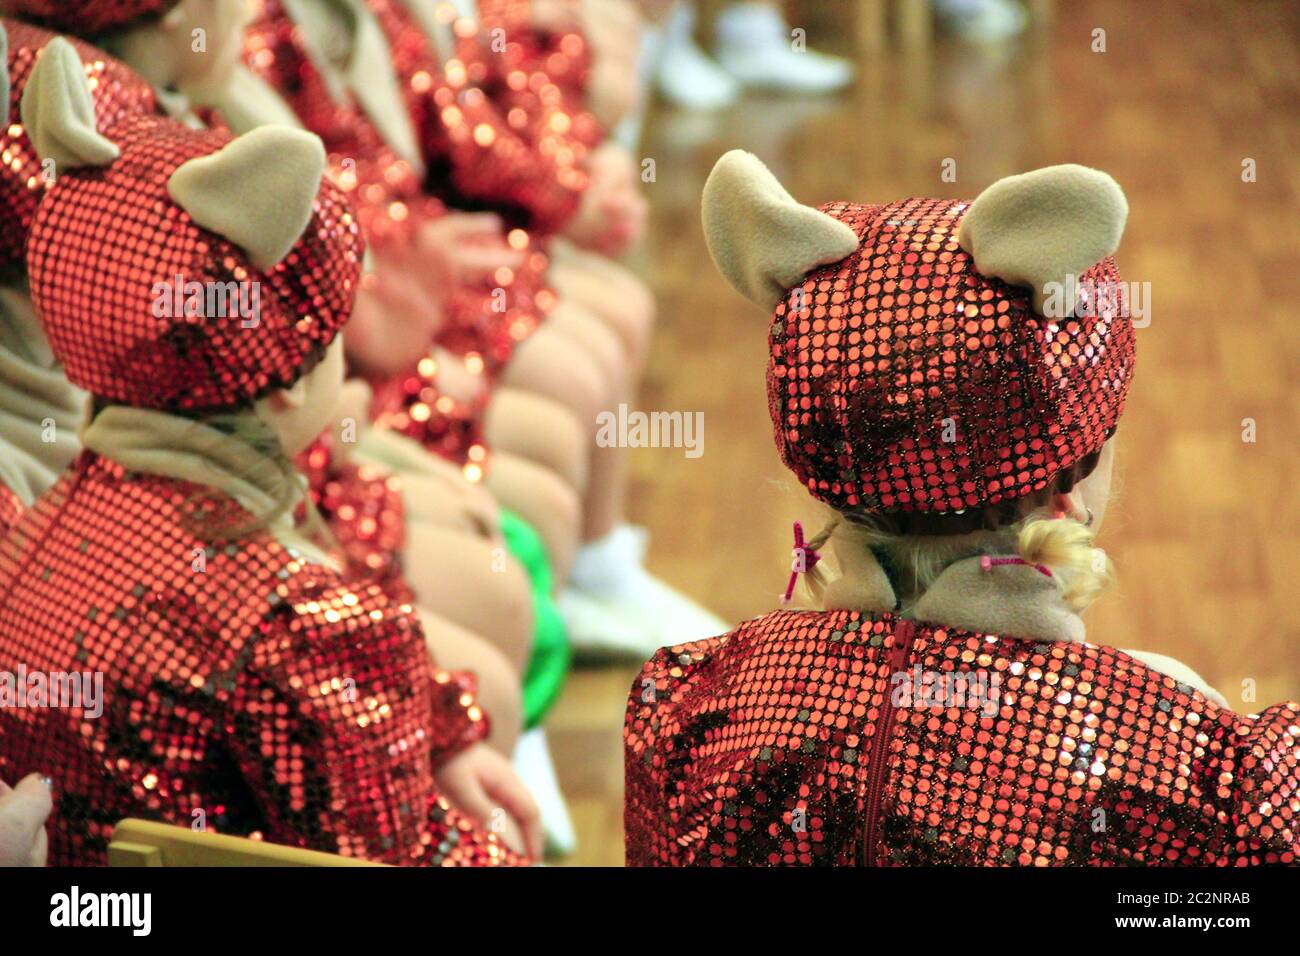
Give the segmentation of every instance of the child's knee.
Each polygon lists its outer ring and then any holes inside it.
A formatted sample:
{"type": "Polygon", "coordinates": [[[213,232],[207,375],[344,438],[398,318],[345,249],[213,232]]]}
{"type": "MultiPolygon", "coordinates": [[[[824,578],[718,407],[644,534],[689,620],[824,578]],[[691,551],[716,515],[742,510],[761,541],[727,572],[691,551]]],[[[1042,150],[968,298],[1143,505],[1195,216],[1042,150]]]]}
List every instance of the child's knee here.
{"type": "Polygon", "coordinates": [[[590,453],[590,433],[570,410],[556,402],[536,394],[505,387],[495,393],[486,413],[485,430],[490,447],[520,456],[543,466],[557,474],[571,487],[580,493],[586,490],[590,453]]]}
{"type": "Polygon", "coordinates": [[[523,344],[505,370],[502,380],[505,384],[541,395],[565,406],[588,428],[594,431],[596,416],[607,403],[608,387],[593,358],[558,332],[542,327],[523,344]]]}

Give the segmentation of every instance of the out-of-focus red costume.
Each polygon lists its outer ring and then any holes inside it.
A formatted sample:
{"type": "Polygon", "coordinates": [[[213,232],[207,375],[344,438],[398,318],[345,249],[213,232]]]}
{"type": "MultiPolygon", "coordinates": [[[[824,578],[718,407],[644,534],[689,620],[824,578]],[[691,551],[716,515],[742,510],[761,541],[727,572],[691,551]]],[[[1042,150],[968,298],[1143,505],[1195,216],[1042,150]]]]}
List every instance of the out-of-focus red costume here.
{"type": "MultiPolygon", "coordinates": [[[[429,170],[426,186],[457,208],[488,208],[502,212],[512,223],[544,236],[561,230],[576,211],[589,180],[584,165],[588,150],[602,138],[599,126],[549,75],[549,70],[582,69],[567,53],[555,51],[544,64],[522,21],[512,20],[499,53],[488,48],[484,22],[464,17],[428,25],[415,16],[404,0],[366,0],[389,40],[393,58],[429,170]]],[[[580,62],[585,45],[576,33],[566,43],[580,62]]]]}
{"type": "MultiPolygon", "coordinates": [[[[886,568],[863,544],[854,605],[824,611],[781,610],[753,619],[721,637],[663,649],[648,662],[630,692],[625,725],[627,862],[632,865],[1250,865],[1295,862],[1300,851],[1300,708],[1292,703],[1241,716],[1115,649],[1083,642],[1083,624],[1064,602],[1049,569],[965,556],[949,564],[921,596],[903,611],[886,568]]],[[[768,396],[779,453],[813,496],[845,511],[915,522],[965,522],[939,534],[969,532],[992,503],[1016,502],[1095,456],[1115,429],[1133,372],[1134,334],[1129,318],[1113,300],[1052,319],[1035,311],[1025,290],[981,273],[959,238],[970,203],[917,198],[881,206],[800,207],[799,221],[841,238],[776,304],[769,333],[768,396]]],[[[720,229],[707,196],[740,196],[742,182],[773,209],[796,205],[755,161],[725,156],[714,173],[724,185],[706,196],[706,232],[720,229]]],[[[1099,290],[1119,281],[1109,255],[1078,276],[1099,290]]]]}
{"type": "MultiPolygon", "coordinates": [[[[434,670],[414,610],[376,584],[361,583],[314,559],[271,527],[214,539],[202,529],[242,527],[253,517],[245,507],[208,484],[134,468],[88,448],[65,477],[27,512],[0,545],[0,666],[11,672],[103,674],[102,714],[80,705],[50,708],[29,697],[26,706],[0,709],[0,778],[17,779],[34,770],[53,775],[56,809],[48,826],[52,864],[101,864],[116,821],[137,816],[208,828],[397,865],[514,864],[521,859],[445,803],[432,776],[439,764],[487,732],[470,679],[434,670]]],[[[146,462],[182,451],[241,481],[266,461],[240,438],[183,415],[242,408],[271,389],[289,386],[319,359],[350,313],[364,250],[355,214],[340,190],[323,183],[305,229],[286,256],[261,270],[233,242],[196,224],[168,193],[173,174],[188,160],[214,155],[231,141],[223,132],[195,132],[163,118],[133,115],[99,130],[121,150],[115,161],[88,169],[63,169],[36,214],[27,253],[33,300],[69,378],[108,404],[99,416],[162,423],[180,435],[208,434],[210,441],[146,450],[146,462]],[[255,281],[262,287],[258,325],[229,328],[239,317],[157,316],[154,285],[178,276],[204,284],[255,281]]]]}
{"type": "MultiPolygon", "coordinates": [[[[250,68],[278,92],[306,127],[321,136],[329,152],[334,178],[353,196],[361,212],[363,228],[380,245],[412,242],[422,225],[446,213],[441,202],[425,192],[426,179],[392,149],[362,106],[351,97],[333,94],[300,27],[275,0],[260,0],[246,35],[245,58],[250,68]]],[[[491,383],[517,347],[537,326],[555,298],[541,283],[548,262],[520,229],[509,233],[510,245],[527,253],[520,269],[499,269],[485,286],[449,288],[443,303],[444,323],[432,343],[465,358],[491,383]]],[[[378,425],[405,433],[436,453],[466,467],[467,475],[482,476],[488,458],[481,428],[488,393],[469,405],[448,395],[439,387],[437,362],[431,355],[408,372],[371,383],[374,391],[373,417],[378,425]]]]}

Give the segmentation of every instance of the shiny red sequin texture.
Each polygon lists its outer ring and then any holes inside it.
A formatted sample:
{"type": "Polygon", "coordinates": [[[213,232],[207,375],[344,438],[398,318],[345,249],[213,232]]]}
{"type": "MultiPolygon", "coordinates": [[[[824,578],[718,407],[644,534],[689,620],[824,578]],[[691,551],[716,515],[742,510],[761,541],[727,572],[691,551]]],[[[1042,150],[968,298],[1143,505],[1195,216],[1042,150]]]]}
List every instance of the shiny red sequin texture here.
{"type": "MultiPolygon", "coordinates": [[[[6,19],[0,22],[8,37],[8,70],[10,89],[8,120],[0,129],[0,267],[22,261],[35,210],[55,177],[46,174],[21,122],[20,111],[21,99],[38,53],[55,34],[43,29],[6,19]]],[[[122,63],[81,41],[68,38],[82,60],[98,128],[109,128],[127,116],[153,113],[156,108],[154,92],[146,82],[122,63]]]]}
{"type": "Polygon", "coordinates": [[[438,384],[438,362],[432,357],[425,357],[410,371],[372,382],[373,396],[370,414],[376,427],[390,429],[417,441],[427,450],[464,468],[467,476],[473,480],[482,478],[489,457],[483,430],[488,394],[483,394],[478,401],[471,403],[461,401],[443,391],[438,384]]]}
{"type": "Polygon", "coordinates": [[[126,25],[145,16],[162,14],[171,9],[180,0],[0,0],[0,12],[38,22],[55,30],[87,36],[126,25]]]}
{"type": "Polygon", "coordinates": [[[1295,862],[1300,848],[1300,712],[1286,703],[1251,716],[1234,714],[1119,651],[1096,645],[1018,640],[850,612],[777,611],[746,623],[724,637],[662,649],[645,667],[633,687],[627,710],[625,823],[628,865],[1236,865],[1295,862]],[[960,706],[938,706],[899,675],[928,674],[982,677],[991,693],[946,699],[960,706]]]}
{"type": "Polygon", "coordinates": [[[237,525],[251,519],[229,499],[187,482],[125,471],[116,463],[88,452],[0,543],[0,669],[103,675],[102,715],[84,706],[20,706],[0,708],[0,779],[15,780],[32,771],[53,776],[56,808],[47,826],[53,865],[102,865],[115,823],[130,816],[191,826],[199,817],[210,830],[400,865],[491,865],[520,862],[499,840],[449,807],[433,780],[437,765],[487,732],[469,679],[433,670],[415,612],[376,586],[350,582],[328,568],[308,563],[262,531],[233,542],[209,543],[191,534],[189,517],[199,508],[237,525]]]}
{"type": "Polygon", "coordinates": [[[352,462],[339,452],[339,446],[332,435],[325,434],[295,459],[295,465],[307,479],[310,500],[332,535],[334,544],[350,578],[381,583],[388,594],[407,600],[414,599],[403,577],[401,557],[406,538],[405,508],[400,477],[387,473],[377,466],[352,462]]]}
{"type": "Polygon", "coordinates": [[[389,40],[394,64],[429,167],[426,183],[451,205],[461,208],[485,207],[502,212],[515,224],[546,234],[561,229],[576,210],[589,181],[585,168],[588,142],[599,136],[590,117],[567,101],[541,68],[512,70],[508,78],[501,74],[501,57],[488,49],[476,21],[463,17],[447,27],[454,55],[442,63],[432,42],[398,0],[366,0],[389,40]]]}
{"type": "Polygon", "coordinates": [[[360,273],[363,244],[353,211],[341,192],[324,182],[306,230],[284,260],[267,270],[256,270],[237,246],[197,225],[169,198],[167,182],[184,161],[213,153],[231,140],[226,133],[193,131],[162,117],[129,117],[102,132],[121,149],[120,157],[104,169],[64,171],[38,211],[27,250],[32,298],[69,380],[102,398],[122,404],[167,410],[230,409],[277,388],[288,387],[318,359],[350,314],[360,273]],[[195,314],[185,306],[191,282],[203,290],[205,304],[211,289],[227,291],[222,315],[195,314]],[[232,303],[231,289],[258,306],[255,328],[232,303]],[[97,282],[86,282],[86,263],[94,263],[97,282]]]}
{"type": "Polygon", "coordinates": [[[17,521],[23,510],[23,501],[14,491],[0,482],[0,534],[4,533],[9,527],[17,521]]]}
{"type": "MultiPolygon", "coordinates": [[[[860,247],[842,261],[814,270],[777,305],[769,335],[768,397],[779,453],[812,495],[838,508],[858,506],[872,512],[953,512],[1022,497],[1047,486],[1052,477],[1100,447],[1119,419],[1134,368],[1134,333],[1120,300],[1096,294],[1085,316],[1051,320],[1035,313],[1026,292],[981,275],[958,243],[959,224],[969,202],[911,198],[881,207],[836,203],[821,209],[851,226],[860,236],[860,247]]],[[[1113,260],[1107,258],[1079,277],[1081,287],[1115,291],[1120,280],[1113,260]]]]}

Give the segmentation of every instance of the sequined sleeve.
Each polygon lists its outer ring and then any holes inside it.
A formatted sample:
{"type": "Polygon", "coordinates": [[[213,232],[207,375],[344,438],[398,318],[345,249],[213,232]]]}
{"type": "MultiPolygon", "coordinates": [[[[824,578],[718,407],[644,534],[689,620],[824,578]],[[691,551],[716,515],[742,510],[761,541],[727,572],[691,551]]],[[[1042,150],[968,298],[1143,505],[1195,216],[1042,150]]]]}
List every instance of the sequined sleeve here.
{"type": "Polygon", "coordinates": [[[414,595],[403,577],[402,550],[405,545],[405,512],[400,479],[373,465],[354,463],[339,455],[332,435],[325,433],[294,461],[307,479],[310,499],[328,528],[350,575],[382,584],[388,593],[404,601],[414,601],[414,595]]]}
{"type": "Polygon", "coordinates": [[[0,483],[0,534],[4,533],[21,515],[23,508],[22,502],[18,495],[4,485],[0,483]]]}
{"type": "Polygon", "coordinates": [[[1230,824],[1229,844],[1235,851],[1236,865],[1294,864],[1300,861],[1300,704],[1283,702],[1255,715],[1237,715],[1234,731],[1237,740],[1221,762],[1218,776],[1221,793],[1229,792],[1235,805],[1230,824]]]}
{"type": "Polygon", "coordinates": [[[689,750],[677,749],[680,726],[676,711],[715,666],[714,654],[729,638],[725,637],[662,649],[644,665],[629,693],[624,730],[625,790],[624,818],[626,866],[680,866],[687,862],[679,858],[677,833],[682,789],[692,785],[681,769],[690,758],[689,750]]]}
{"type": "Polygon", "coordinates": [[[377,585],[354,589],[336,581],[315,585],[289,581],[285,596],[230,678],[233,686],[224,720],[230,748],[260,805],[268,840],[399,865],[489,865],[521,863],[521,859],[450,806],[437,790],[433,775],[438,752],[475,738],[484,729],[468,685],[432,671],[418,621],[409,605],[395,604],[377,585]]]}

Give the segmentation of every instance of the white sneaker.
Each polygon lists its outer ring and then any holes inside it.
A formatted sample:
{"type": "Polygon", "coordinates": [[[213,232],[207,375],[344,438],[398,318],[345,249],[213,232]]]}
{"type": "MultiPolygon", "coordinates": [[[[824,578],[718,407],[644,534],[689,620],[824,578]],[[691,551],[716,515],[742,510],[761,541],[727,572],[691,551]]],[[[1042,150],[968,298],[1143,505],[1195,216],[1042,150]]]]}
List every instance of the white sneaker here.
{"type": "Polygon", "coordinates": [[[797,45],[793,32],[778,10],[765,4],[742,3],[729,6],[719,15],[716,25],[716,56],[721,66],[743,85],[784,92],[808,94],[829,93],[843,88],[852,82],[855,72],[850,60],[821,53],[797,45]]]}
{"type": "Polygon", "coordinates": [[[544,729],[539,726],[527,731],[518,739],[512,761],[513,767],[532,794],[538,805],[546,843],[546,856],[569,856],[575,851],[577,843],[574,827],[559,785],[544,729]]]}
{"type": "Polygon", "coordinates": [[[691,3],[682,3],[674,10],[665,24],[655,76],[657,86],[662,95],[674,105],[693,110],[716,110],[734,103],[740,95],[740,85],[701,50],[694,40],[695,13],[691,3]]]}
{"type": "Polygon", "coordinates": [[[645,662],[660,648],[657,632],[649,632],[646,628],[628,620],[626,615],[617,613],[605,601],[571,586],[561,592],[556,599],[557,608],[564,620],[575,662],[583,664],[621,662],[645,662]]]}
{"type": "Polygon", "coordinates": [[[965,39],[977,42],[987,42],[1008,39],[1021,33],[1025,28],[1028,18],[1022,6],[1012,0],[935,0],[935,14],[948,29],[965,39]]]}
{"type": "Polygon", "coordinates": [[[724,634],[730,629],[726,622],[645,570],[644,561],[648,535],[644,529],[621,524],[602,539],[582,547],[575,561],[568,590],[559,597],[560,608],[569,622],[569,611],[582,611],[588,616],[570,629],[570,640],[579,661],[602,659],[645,661],[661,647],[724,634]]]}

